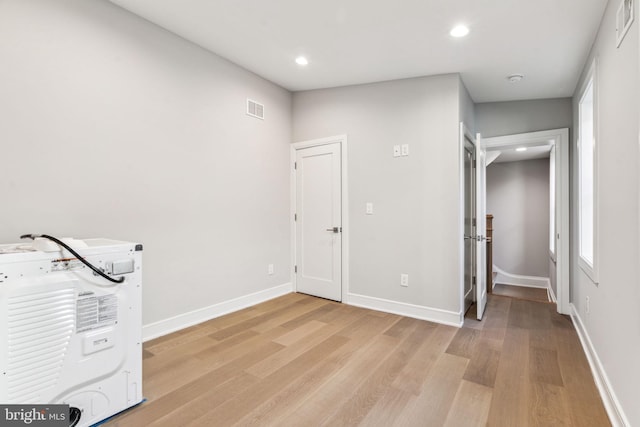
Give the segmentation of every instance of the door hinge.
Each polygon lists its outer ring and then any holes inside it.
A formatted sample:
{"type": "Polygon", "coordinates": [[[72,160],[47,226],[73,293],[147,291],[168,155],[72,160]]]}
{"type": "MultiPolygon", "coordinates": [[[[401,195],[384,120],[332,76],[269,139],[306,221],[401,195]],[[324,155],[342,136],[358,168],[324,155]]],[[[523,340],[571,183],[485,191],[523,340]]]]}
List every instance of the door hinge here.
{"type": "Polygon", "coordinates": [[[472,221],[472,226],[475,227],[476,227],[477,223],[476,218],[473,218],[472,221]]]}
{"type": "Polygon", "coordinates": [[[294,169],[297,170],[297,162],[294,162],[294,169]]]}
{"type": "Polygon", "coordinates": [[[294,266],[294,273],[297,273],[297,266],[298,265],[294,266]]]}
{"type": "Polygon", "coordinates": [[[294,213],[294,221],[297,221],[297,213],[294,213]]]}
{"type": "Polygon", "coordinates": [[[473,276],[472,279],[472,285],[476,285],[476,276],[473,276]]]}

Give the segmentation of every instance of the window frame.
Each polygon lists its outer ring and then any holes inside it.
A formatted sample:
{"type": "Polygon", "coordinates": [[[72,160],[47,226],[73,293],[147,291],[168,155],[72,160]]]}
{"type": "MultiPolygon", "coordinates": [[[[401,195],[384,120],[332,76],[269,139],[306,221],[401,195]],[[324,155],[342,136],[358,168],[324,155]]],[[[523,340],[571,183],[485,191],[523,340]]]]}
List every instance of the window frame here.
{"type": "Polygon", "coordinates": [[[577,139],[576,144],[578,179],[577,209],[578,221],[577,238],[578,265],[581,269],[590,279],[595,284],[599,284],[599,232],[598,209],[598,148],[599,144],[598,123],[598,101],[597,64],[594,59],[580,87],[577,107],[578,107],[577,139]],[[583,178],[584,169],[582,155],[582,118],[583,114],[582,105],[589,88],[591,88],[592,98],[592,139],[593,161],[591,173],[592,177],[592,204],[591,208],[592,220],[592,260],[587,259],[582,252],[583,233],[582,220],[582,210],[583,178]]]}

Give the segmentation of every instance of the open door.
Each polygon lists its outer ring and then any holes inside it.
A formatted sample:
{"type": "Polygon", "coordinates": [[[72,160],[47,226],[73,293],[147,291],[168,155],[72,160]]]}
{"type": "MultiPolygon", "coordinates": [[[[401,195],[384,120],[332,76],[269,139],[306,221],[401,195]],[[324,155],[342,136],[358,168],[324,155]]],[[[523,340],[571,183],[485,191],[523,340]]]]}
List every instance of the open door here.
{"type": "Polygon", "coordinates": [[[475,289],[476,293],[477,315],[477,320],[482,320],[487,301],[486,266],[486,161],[486,150],[481,143],[481,136],[478,132],[476,136],[475,146],[476,150],[475,180],[476,184],[476,218],[477,222],[476,231],[476,285],[475,289]]]}

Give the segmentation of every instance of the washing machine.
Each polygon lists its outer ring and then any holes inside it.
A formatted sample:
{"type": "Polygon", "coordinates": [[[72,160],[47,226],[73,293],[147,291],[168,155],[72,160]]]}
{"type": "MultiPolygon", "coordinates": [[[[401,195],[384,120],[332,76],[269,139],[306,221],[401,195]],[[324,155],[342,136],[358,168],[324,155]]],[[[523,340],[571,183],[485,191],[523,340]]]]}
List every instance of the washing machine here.
{"type": "Polygon", "coordinates": [[[44,237],[35,240],[16,244],[0,245],[0,402],[4,404],[69,404],[72,413],[71,417],[78,427],[93,425],[142,401],[142,347],[141,324],[142,244],[106,239],[62,239],[68,250],[44,237]]]}

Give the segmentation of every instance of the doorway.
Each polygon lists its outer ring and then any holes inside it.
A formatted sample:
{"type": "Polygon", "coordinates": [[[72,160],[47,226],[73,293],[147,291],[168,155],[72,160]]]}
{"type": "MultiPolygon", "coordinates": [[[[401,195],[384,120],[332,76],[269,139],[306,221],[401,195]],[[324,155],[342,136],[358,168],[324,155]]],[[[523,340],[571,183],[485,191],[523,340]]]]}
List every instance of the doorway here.
{"type": "MultiPolygon", "coordinates": [[[[557,311],[562,314],[570,314],[569,286],[569,188],[568,129],[559,129],[487,138],[482,141],[483,147],[489,152],[493,152],[518,148],[549,147],[554,156],[550,166],[553,172],[553,182],[549,190],[553,192],[550,202],[550,221],[549,256],[552,262],[552,270],[551,274],[555,276],[555,291],[550,287],[549,292],[557,298],[557,311]]],[[[486,198],[486,194],[480,196],[486,198]]]]}
{"type": "Polygon", "coordinates": [[[292,247],[293,285],[294,291],[337,301],[343,301],[348,288],[348,232],[346,200],[346,135],[292,144],[291,152],[292,166],[292,247]]]}

